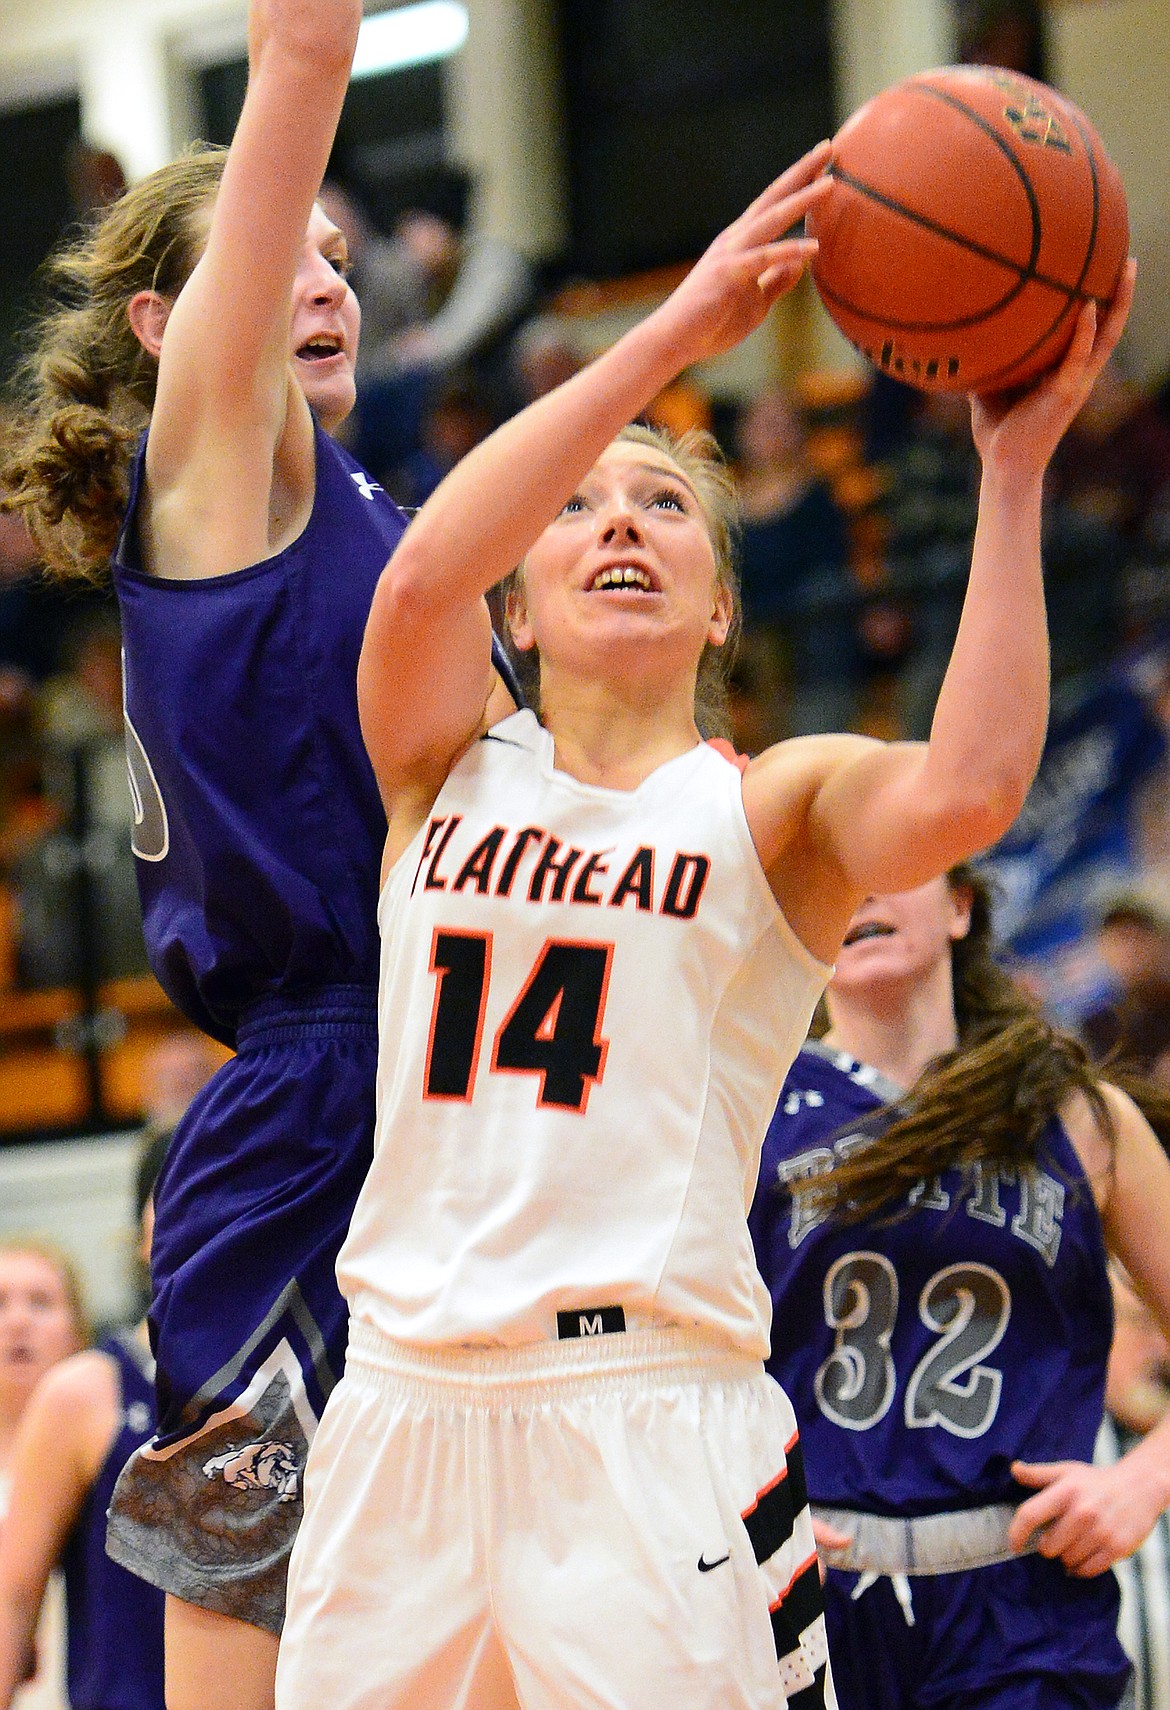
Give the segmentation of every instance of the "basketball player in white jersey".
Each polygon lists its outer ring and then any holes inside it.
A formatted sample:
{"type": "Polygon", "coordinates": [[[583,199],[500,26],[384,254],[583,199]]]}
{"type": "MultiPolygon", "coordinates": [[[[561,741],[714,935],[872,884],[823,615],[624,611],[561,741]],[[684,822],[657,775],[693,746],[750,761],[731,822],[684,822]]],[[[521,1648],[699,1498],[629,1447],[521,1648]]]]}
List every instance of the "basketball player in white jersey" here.
{"type": "Polygon", "coordinates": [[[682,368],[736,344],[799,277],[813,245],[784,235],[825,191],[823,145],[786,173],[720,236],[666,303],[586,370],[503,426],[450,474],[405,535],[377,589],[358,676],[365,735],[390,818],[383,887],[377,1152],[338,1266],[352,1315],[349,1361],[311,1451],[277,1679],[277,1710],[567,1710],[763,1710],[833,1704],[813,1543],[791,1407],[762,1371],[770,1318],[745,1227],[762,1133],[851,915],[866,893],[917,886],[999,837],[1016,815],[1037,765],[1046,723],[1047,659],[1039,551],[1042,472],[1121,331],[1131,285],[1099,329],[1086,309],[1062,368],[1024,398],[972,406],[985,475],[967,604],[929,743],[889,745],[851,735],[792,739],[738,768],[700,736],[695,686],[734,623],[724,475],[702,448],[622,430],[682,368]],[[508,609],[515,646],[539,657],[539,706],[489,726],[490,634],[485,591],[515,568],[508,609]]]}

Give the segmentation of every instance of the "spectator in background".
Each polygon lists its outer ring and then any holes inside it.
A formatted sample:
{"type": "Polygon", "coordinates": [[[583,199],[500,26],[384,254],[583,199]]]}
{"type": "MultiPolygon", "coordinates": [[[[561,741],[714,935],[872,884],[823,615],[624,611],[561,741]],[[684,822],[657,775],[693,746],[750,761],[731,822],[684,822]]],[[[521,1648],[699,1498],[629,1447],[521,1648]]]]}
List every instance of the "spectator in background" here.
{"type": "Polygon", "coordinates": [[[18,906],[18,966],[21,982],[32,987],[47,987],[145,972],[147,966],[131,841],[133,806],[127,779],[123,723],[120,632],[115,611],[104,606],[87,611],[75,626],[65,650],[65,669],[45,682],[38,696],[38,726],[44,759],[49,828],[14,860],[12,871],[18,906]]]}
{"type": "Polygon", "coordinates": [[[1140,387],[1127,380],[1116,358],[1106,366],[1053,460],[1050,496],[1102,521],[1116,531],[1131,546],[1141,539],[1153,509],[1170,501],[1170,424],[1140,387]]]}
{"type": "MultiPolygon", "coordinates": [[[[16,860],[40,837],[46,828],[41,755],[35,732],[35,692],[37,681],[52,669],[57,659],[54,625],[47,620],[60,603],[47,598],[35,575],[35,552],[23,518],[0,513],[0,872],[6,876],[16,860]]],[[[13,955],[5,948],[3,982],[11,984],[15,974],[13,955]]]]}
{"type": "Polygon", "coordinates": [[[407,209],[396,224],[394,236],[418,269],[426,292],[429,311],[370,357],[369,371],[425,369],[435,376],[484,358],[497,340],[515,327],[531,302],[534,285],[532,266],[516,248],[502,239],[480,232],[468,220],[456,223],[424,207],[407,209]]]}
{"type": "MultiPolygon", "coordinates": [[[[104,705],[98,721],[108,732],[104,791],[120,797],[119,848],[102,851],[110,864],[130,869],[123,831],[129,809],[121,731],[120,676],[116,641],[103,659],[98,645],[78,661],[70,659],[71,640],[110,610],[109,597],[93,592],[67,594],[41,572],[35,547],[23,516],[0,513],[0,873],[17,890],[25,890],[22,927],[12,910],[12,926],[5,928],[4,983],[12,983],[19,973],[30,984],[55,984],[64,975],[72,946],[62,922],[69,905],[61,886],[71,862],[57,859],[64,851],[52,841],[69,821],[72,781],[64,775],[68,764],[54,730],[63,684],[72,683],[69,702],[104,705]],[[57,872],[49,882],[45,864],[57,872]],[[22,953],[12,942],[23,936],[22,953]]],[[[129,924],[130,964],[141,965],[136,903],[129,924]]],[[[0,406],[0,442],[5,437],[6,417],[0,406]]],[[[125,962],[124,952],[117,951],[114,960],[125,962]]]]}
{"type": "MultiPolygon", "coordinates": [[[[975,520],[979,473],[966,430],[964,397],[954,393],[921,393],[911,401],[910,431],[895,444],[885,468],[889,486],[881,505],[887,528],[888,592],[906,602],[912,631],[906,657],[898,668],[900,720],[910,738],[924,737],[956,630],[975,520]]],[[[1121,537],[1109,519],[1049,489],[1044,518],[1045,586],[1049,613],[1054,709],[1058,717],[1094,680],[1120,640],[1123,550],[1121,537]]]]}
{"type": "MultiPolygon", "coordinates": [[[[75,594],[68,598],[40,573],[37,552],[23,516],[0,512],[0,713],[28,694],[61,666],[63,648],[68,629],[93,597],[75,594]]],[[[6,441],[11,413],[0,403],[0,452],[6,441]]]]}
{"type": "Polygon", "coordinates": [[[354,369],[360,382],[377,363],[384,362],[394,340],[408,327],[420,323],[427,314],[428,290],[425,268],[400,238],[386,236],[378,231],[355,195],[334,178],[323,184],[318,200],[327,217],[345,236],[348,259],[348,279],[362,307],[362,335],[354,369]]]}
{"type": "Polygon", "coordinates": [[[126,191],[127,181],[121,162],[113,152],[78,137],[68,152],[66,167],[70,196],[77,214],[84,217],[113,203],[126,191]]]}
{"type": "Polygon", "coordinates": [[[1004,67],[1042,81],[1047,79],[1045,16],[1042,0],[956,0],[957,56],[960,62],[1004,67]]]}
{"type": "Polygon", "coordinates": [[[12,1449],[20,1419],[37,1382],[53,1363],[75,1352],[85,1344],[87,1327],[78,1279],[70,1262],[53,1248],[37,1240],[9,1239],[0,1246],[0,1517],[7,1507],[12,1449]]]}
{"type": "MultiPolygon", "coordinates": [[[[70,1261],[53,1247],[36,1239],[10,1238],[0,1246],[0,1541],[3,1537],[16,1471],[14,1454],[22,1420],[37,1384],[52,1366],[83,1349],[89,1334],[77,1274],[70,1261]]],[[[59,1710],[61,1703],[61,1611],[58,1594],[49,1600],[37,1637],[35,1655],[24,1659],[21,1710],[59,1710]]]]}
{"type": "Polygon", "coordinates": [[[908,738],[925,737],[958,623],[977,511],[979,468],[970,440],[965,399],[959,394],[917,393],[905,401],[909,416],[905,431],[892,442],[885,468],[887,487],[881,507],[887,532],[886,549],[888,593],[910,611],[910,640],[904,657],[897,665],[899,723],[908,738]]]}
{"type": "Polygon", "coordinates": [[[172,1131],[193,1100],[227,1056],[227,1049],[203,1033],[188,1027],[164,1035],[144,1058],[141,1074],[144,1146],[154,1137],[172,1131]]]}
{"type": "MultiPolygon", "coordinates": [[[[818,476],[809,458],[805,425],[793,401],[780,386],[768,386],[746,405],[737,423],[737,473],[743,518],[740,547],[746,649],[764,656],[760,675],[787,683],[787,716],[777,707],[777,722],[793,735],[853,729],[857,719],[861,681],[856,621],[856,590],[850,570],[847,521],[826,481],[818,476]]],[[[775,740],[785,729],[774,729],[768,740],[775,740]]]]}
{"type": "Polygon", "coordinates": [[[510,349],[510,361],[513,398],[512,409],[517,410],[545,395],[580,371],[584,364],[580,351],[555,317],[547,314],[536,314],[522,324],[513,337],[510,349]]]}
{"type": "MultiPolygon", "coordinates": [[[[13,1499],[0,1538],[0,1710],[9,1710],[32,1657],[34,1632],[53,1568],[63,1567],[66,1592],[68,1697],[73,1710],[165,1710],[163,1683],[163,1592],[107,1558],[104,1547],[106,1511],[115,1480],[130,1453],[150,1438],[155,1424],[154,1369],[144,1320],[113,1332],[93,1349],[59,1361],[37,1385],[24,1412],[14,1449],[13,1499]]],[[[165,1131],[154,1134],[143,1145],[135,1175],[139,1260],[147,1266],[153,1214],[152,1191],[171,1136],[165,1131]]]]}
{"type": "MultiPolygon", "coordinates": [[[[1111,590],[1116,611],[1113,627],[1128,645],[1140,645],[1157,636],[1170,614],[1167,596],[1167,568],[1170,563],[1170,422],[1149,395],[1126,377],[1115,359],[1103,372],[1052,466],[1052,493],[1059,515],[1069,518],[1080,534],[1112,545],[1111,590]]],[[[1068,597],[1085,598],[1069,581],[1068,597]]]]}
{"type": "Polygon", "coordinates": [[[392,497],[404,507],[416,508],[422,504],[450,469],[491,432],[496,424],[489,401],[471,376],[457,375],[440,384],[425,409],[420,432],[420,446],[386,480],[386,486],[392,497]]]}
{"type": "Polygon", "coordinates": [[[1164,894],[1152,878],[1134,882],[1112,892],[1102,905],[1096,937],[1097,952],[1120,990],[1129,989],[1146,981],[1170,979],[1170,894],[1164,894]]]}
{"type": "Polygon", "coordinates": [[[363,331],[356,371],[357,401],[349,443],[358,459],[382,478],[421,450],[425,411],[436,388],[457,371],[466,369],[491,398],[494,415],[503,414],[508,387],[506,338],[532,300],[532,266],[511,244],[475,230],[466,213],[470,185],[466,175],[453,167],[432,174],[416,205],[401,211],[388,237],[379,234],[352,192],[333,180],[322,190],[321,205],[345,236],[351,264],[350,278],[363,310],[363,331]]]}
{"type": "Polygon", "coordinates": [[[1170,895],[1162,894],[1155,878],[1148,877],[1115,890],[1104,899],[1092,945],[1108,985],[1105,997],[1086,1017],[1080,1030],[1097,1061],[1123,1064],[1125,1068],[1170,1086],[1170,895]]]}

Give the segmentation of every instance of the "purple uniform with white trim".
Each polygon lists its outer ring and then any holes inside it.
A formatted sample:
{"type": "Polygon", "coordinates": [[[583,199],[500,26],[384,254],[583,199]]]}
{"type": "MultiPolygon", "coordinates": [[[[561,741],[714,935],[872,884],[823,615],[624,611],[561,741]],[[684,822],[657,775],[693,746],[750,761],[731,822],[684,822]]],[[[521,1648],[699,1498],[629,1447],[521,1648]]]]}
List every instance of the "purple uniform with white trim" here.
{"type": "Polygon", "coordinates": [[[71,1710],[164,1710],[163,1593],[111,1560],[105,1552],[105,1515],[116,1477],[132,1452],[151,1437],[155,1422],[153,1363],[129,1334],[113,1334],[98,1346],[117,1363],[121,1407],[118,1431],[96,1480],[89,1490],[62,1557],[67,1601],[67,1685],[71,1710]]]}
{"type": "Polygon", "coordinates": [[[144,925],[153,971],[181,1011],[238,1052],[199,1094],[178,1128],[156,1187],[151,1334],[158,1364],[159,1434],[128,1466],[114,1497],[108,1546],[117,1559],[181,1598],[280,1632],[288,1551],[300,1516],[302,1464],[323,1405],[343,1365],[347,1318],[334,1275],[335,1258],[371,1155],[376,1055],[377,893],[386,821],[358,722],[355,671],[376,580],[404,528],[405,517],[352,458],[317,429],[315,505],[302,536],[277,556],[235,573],[192,581],[157,578],[142,571],[136,543],[136,484],[114,570],[123,623],[127,736],[144,925]]]}
{"type": "Polygon", "coordinates": [[[872,1531],[897,1538],[880,1519],[923,1521],[907,1538],[904,1571],[830,1572],[826,1588],[831,1653],[842,1703],[864,1710],[903,1710],[926,1705],[1113,1706],[1123,1693],[1127,1668],[1116,1639],[1117,1589],[1112,1573],[1085,1582],[1037,1554],[1002,1561],[986,1538],[1027,1494],[1010,1476],[1011,1461],[1091,1460],[1101,1413],[1113,1315],[1102,1229],[1090,1187],[1062,1124],[1053,1120],[1030,1173],[989,1164],[969,1179],[956,1170],[919,1185],[888,1217],[855,1226],[813,1216],[799,1186],[881,1127],[874,1116],[898,1089],[845,1055],[812,1044],[795,1059],[768,1131],[751,1222],[757,1257],[774,1304],[770,1370],[791,1397],[801,1429],[811,1502],[862,1539],[861,1515],[881,1517],[872,1531]],[[955,1569],[941,1567],[939,1537],[957,1539],[955,1569]],[[989,1565],[970,1566],[984,1549],[989,1565]]]}

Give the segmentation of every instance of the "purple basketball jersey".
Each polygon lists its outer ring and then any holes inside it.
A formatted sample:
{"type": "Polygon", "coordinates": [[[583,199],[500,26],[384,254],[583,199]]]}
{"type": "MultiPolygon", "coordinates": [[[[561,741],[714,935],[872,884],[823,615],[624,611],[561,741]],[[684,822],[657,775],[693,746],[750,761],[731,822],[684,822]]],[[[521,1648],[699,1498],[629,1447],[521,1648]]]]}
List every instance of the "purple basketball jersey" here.
{"type": "Polygon", "coordinates": [[[989,1164],[967,1179],[957,1170],[920,1184],[879,1219],[855,1226],[814,1218],[799,1185],[857,1142],[854,1131],[897,1092],[865,1065],[812,1045],[800,1053],[786,1081],[765,1141],[751,1224],[757,1257],[774,1304],[770,1370],[791,1397],[800,1427],[813,1501],[888,1515],[914,1515],[1018,1500],[1025,1494],[1009,1474],[1012,1460],[1091,1459],[1101,1417],[1112,1308],[1101,1225],[1089,1184],[1060,1122],[1050,1122],[1035,1168],[1024,1173],[989,1164]]]}
{"type": "Polygon", "coordinates": [[[316,430],[316,496],[309,523],[300,538],[275,557],[233,574],[193,580],[163,579],[140,570],[133,526],[126,528],[114,566],[124,634],[127,737],[136,822],[134,836],[147,943],[155,973],[177,1006],[212,1035],[232,1044],[240,1006],[279,989],[337,983],[377,984],[376,895],[386,820],[357,720],[356,671],[364,625],[379,574],[405,526],[405,517],[345,452],[316,430]]]}
{"type": "Polygon", "coordinates": [[[154,1392],[149,1359],[128,1335],[114,1334],[99,1346],[117,1362],[121,1395],[121,1417],[117,1433],[97,1479],[91,1487],[63,1555],[67,1603],[67,1676],[71,1710],[164,1710],[163,1593],[109,1558],[105,1550],[106,1511],[117,1475],[133,1451],[150,1438],[155,1422],[154,1392]]]}

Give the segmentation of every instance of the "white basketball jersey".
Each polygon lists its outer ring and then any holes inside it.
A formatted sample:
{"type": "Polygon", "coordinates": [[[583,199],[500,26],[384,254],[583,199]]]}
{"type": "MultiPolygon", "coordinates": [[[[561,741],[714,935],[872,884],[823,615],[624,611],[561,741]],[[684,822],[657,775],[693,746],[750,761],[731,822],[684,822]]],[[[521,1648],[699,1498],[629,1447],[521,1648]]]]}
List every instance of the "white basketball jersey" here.
{"type": "Polygon", "coordinates": [[[746,1221],[764,1132],[829,971],[807,952],[779,912],[750,839],[737,769],[705,743],[662,765],[632,792],[592,786],[555,770],[553,740],[528,711],[499,723],[455,766],[424,827],[390,872],[379,903],[382,949],[378,1115],[374,1160],[337,1267],[353,1316],[408,1344],[517,1343],[557,1336],[557,1312],[589,1314],[620,1305],[630,1323],[687,1325],[758,1358],[767,1354],[770,1302],[757,1272],[746,1221]]]}

